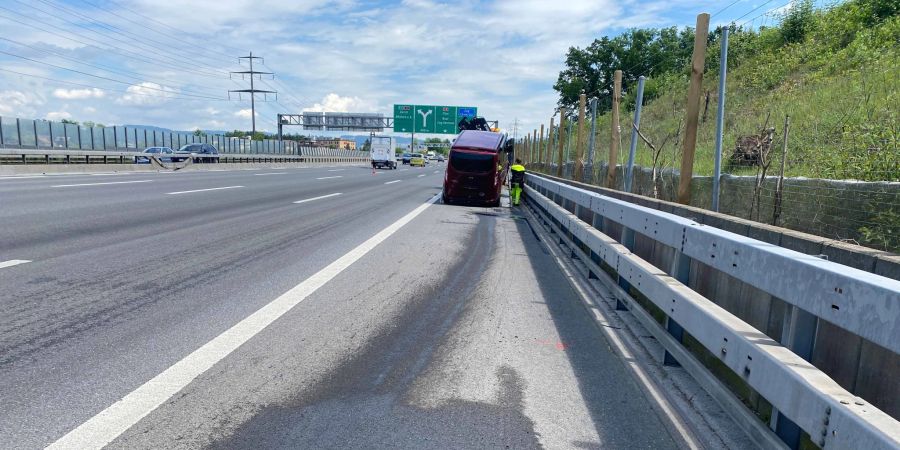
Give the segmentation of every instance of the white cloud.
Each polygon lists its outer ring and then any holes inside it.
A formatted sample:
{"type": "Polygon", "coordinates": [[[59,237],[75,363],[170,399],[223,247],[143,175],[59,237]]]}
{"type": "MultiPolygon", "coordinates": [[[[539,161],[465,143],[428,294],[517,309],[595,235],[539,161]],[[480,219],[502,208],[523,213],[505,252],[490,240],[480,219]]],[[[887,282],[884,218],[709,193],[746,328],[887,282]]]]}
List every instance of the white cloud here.
{"type": "Polygon", "coordinates": [[[177,89],[151,82],[143,82],[136,85],[131,85],[126,89],[127,93],[118,98],[116,102],[123,105],[134,105],[141,106],[162,104],[179,92],[177,89]]]}
{"type": "Polygon", "coordinates": [[[57,112],[50,112],[46,114],[45,119],[52,121],[59,121],[63,119],[71,119],[72,115],[68,112],[64,111],[59,111],[57,112]]]}
{"type": "Polygon", "coordinates": [[[28,93],[21,91],[11,90],[0,91],[0,116],[5,116],[25,118],[29,118],[36,115],[36,106],[42,105],[43,101],[37,96],[32,93],[28,93]]]}
{"type": "Polygon", "coordinates": [[[83,108],[84,113],[91,114],[95,113],[97,111],[96,108],[88,106],[83,108]]]}
{"type": "Polygon", "coordinates": [[[352,96],[345,97],[334,93],[328,93],[321,101],[316,103],[310,107],[303,108],[303,111],[330,112],[374,112],[378,109],[373,102],[364,100],[358,97],[352,96]]]}
{"type": "MultiPolygon", "coordinates": [[[[246,119],[250,119],[251,118],[252,110],[251,108],[245,108],[247,109],[242,109],[234,113],[234,116],[240,118],[246,119]]],[[[259,111],[254,114],[258,118],[260,115],[259,111]]]]}
{"type": "Polygon", "coordinates": [[[60,99],[64,99],[68,100],[75,99],[101,98],[105,96],[105,92],[103,90],[95,88],[73,89],[64,89],[60,88],[53,91],[53,96],[60,99]]]}

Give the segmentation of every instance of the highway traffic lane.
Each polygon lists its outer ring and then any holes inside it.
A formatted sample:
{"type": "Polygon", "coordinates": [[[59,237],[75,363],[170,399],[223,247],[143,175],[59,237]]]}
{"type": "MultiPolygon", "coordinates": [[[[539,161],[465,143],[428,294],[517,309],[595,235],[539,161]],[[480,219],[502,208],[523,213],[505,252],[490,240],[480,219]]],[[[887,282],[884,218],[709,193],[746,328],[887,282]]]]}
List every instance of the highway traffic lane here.
{"type": "Polygon", "coordinates": [[[146,234],[138,238],[98,242],[97,247],[0,270],[0,309],[5,312],[0,323],[0,394],[5,406],[0,413],[0,446],[41,447],[143,382],[340,255],[438,192],[435,182],[425,180],[388,186],[370,185],[364,194],[344,195],[315,202],[292,204],[299,197],[287,194],[277,207],[267,209],[265,204],[226,218],[201,215],[197,224],[164,234],[146,234]],[[207,226],[228,230],[222,235],[206,235],[197,231],[207,226]]]}
{"type": "MultiPolygon", "coordinates": [[[[197,227],[216,220],[270,210],[300,199],[337,192],[347,194],[364,193],[374,186],[380,186],[388,179],[414,180],[416,175],[385,174],[374,176],[364,169],[356,168],[340,178],[317,179],[333,176],[324,171],[305,173],[301,176],[267,176],[247,178],[251,175],[196,179],[186,177],[164,185],[139,184],[109,185],[70,188],[58,193],[49,188],[30,190],[30,194],[0,194],[4,207],[0,209],[0,229],[6,230],[0,239],[0,257],[36,260],[67,252],[75,252],[82,248],[92,248],[98,244],[105,245],[121,240],[164,234],[187,227],[197,227]],[[176,191],[184,194],[169,195],[176,191]]],[[[201,234],[221,233],[228,230],[206,228],[197,230],[201,234]]],[[[424,177],[434,185],[441,179],[434,173],[431,177],[424,177]]]]}
{"type": "Polygon", "coordinates": [[[410,230],[431,230],[410,240],[401,234],[390,238],[197,379],[114,441],[113,448],[539,448],[675,448],[676,444],[622,362],[616,358],[568,283],[522,219],[504,210],[434,205],[407,226],[410,230]]]}

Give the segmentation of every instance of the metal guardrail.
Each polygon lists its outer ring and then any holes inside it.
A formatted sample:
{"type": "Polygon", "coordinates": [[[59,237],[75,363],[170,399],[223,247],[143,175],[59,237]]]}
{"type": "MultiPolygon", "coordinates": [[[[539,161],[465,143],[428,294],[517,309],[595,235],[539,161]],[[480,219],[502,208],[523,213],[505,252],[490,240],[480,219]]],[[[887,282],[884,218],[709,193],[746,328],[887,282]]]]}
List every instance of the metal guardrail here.
{"type": "MultiPolygon", "coordinates": [[[[0,152],[0,164],[4,159],[13,160],[18,163],[25,164],[61,162],[68,163],[95,163],[97,159],[102,159],[103,163],[116,162],[127,164],[133,163],[137,157],[160,156],[134,151],[97,150],[60,150],[38,149],[12,149],[2,148],[0,152]]],[[[220,153],[215,157],[219,162],[226,163],[286,162],[369,162],[369,157],[347,156],[342,156],[327,149],[309,149],[309,153],[300,155],[266,154],[238,154],[220,153]]],[[[209,155],[191,153],[190,158],[209,158],[209,155]]],[[[188,156],[183,154],[174,156],[188,156]]]]}
{"type": "Polygon", "coordinates": [[[596,273],[603,273],[594,256],[616,271],[620,284],[635,288],[729,368],[821,447],[883,449],[900,448],[900,422],[843,388],[817,368],[784,346],[686,286],[690,259],[699,261],[782,299],[804,311],[896,352],[900,349],[900,282],[697,223],[682,217],[633,204],[529,174],[526,179],[526,197],[572,247],[590,249],[583,261],[596,273]],[[635,232],[672,248],[675,253],[671,270],[667,273],[632,253],[635,232]],[[603,217],[624,227],[620,243],[550,199],[546,194],[562,202],[572,202],[577,213],[591,212],[594,222],[603,217]]]}

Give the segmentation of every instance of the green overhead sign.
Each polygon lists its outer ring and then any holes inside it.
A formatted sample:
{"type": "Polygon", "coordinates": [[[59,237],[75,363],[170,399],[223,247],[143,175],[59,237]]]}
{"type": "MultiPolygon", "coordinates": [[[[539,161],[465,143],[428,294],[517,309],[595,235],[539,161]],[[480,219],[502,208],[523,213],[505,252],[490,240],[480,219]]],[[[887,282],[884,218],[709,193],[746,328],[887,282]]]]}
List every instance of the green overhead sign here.
{"type": "Polygon", "coordinates": [[[468,107],[433,105],[408,105],[394,104],[394,132],[442,134],[458,134],[458,122],[464,117],[471,119],[477,116],[477,107],[468,107]]]}

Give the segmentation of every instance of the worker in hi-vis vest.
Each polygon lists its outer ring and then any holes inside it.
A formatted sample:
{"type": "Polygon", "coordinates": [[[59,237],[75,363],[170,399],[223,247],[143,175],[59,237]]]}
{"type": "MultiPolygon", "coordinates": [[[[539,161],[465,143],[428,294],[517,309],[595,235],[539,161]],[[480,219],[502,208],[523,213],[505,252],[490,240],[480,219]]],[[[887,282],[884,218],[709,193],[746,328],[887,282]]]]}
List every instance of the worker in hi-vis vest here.
{"type": "Polygon", "coordinates": [[[521,164],[521,160],[516,159],[514,164],[510,167],[511,178],[510,183],[510,188],[511,204],[514,206],[519,206],[520,198],[522,192],[525,180],[525,167],[521,164]]]}

